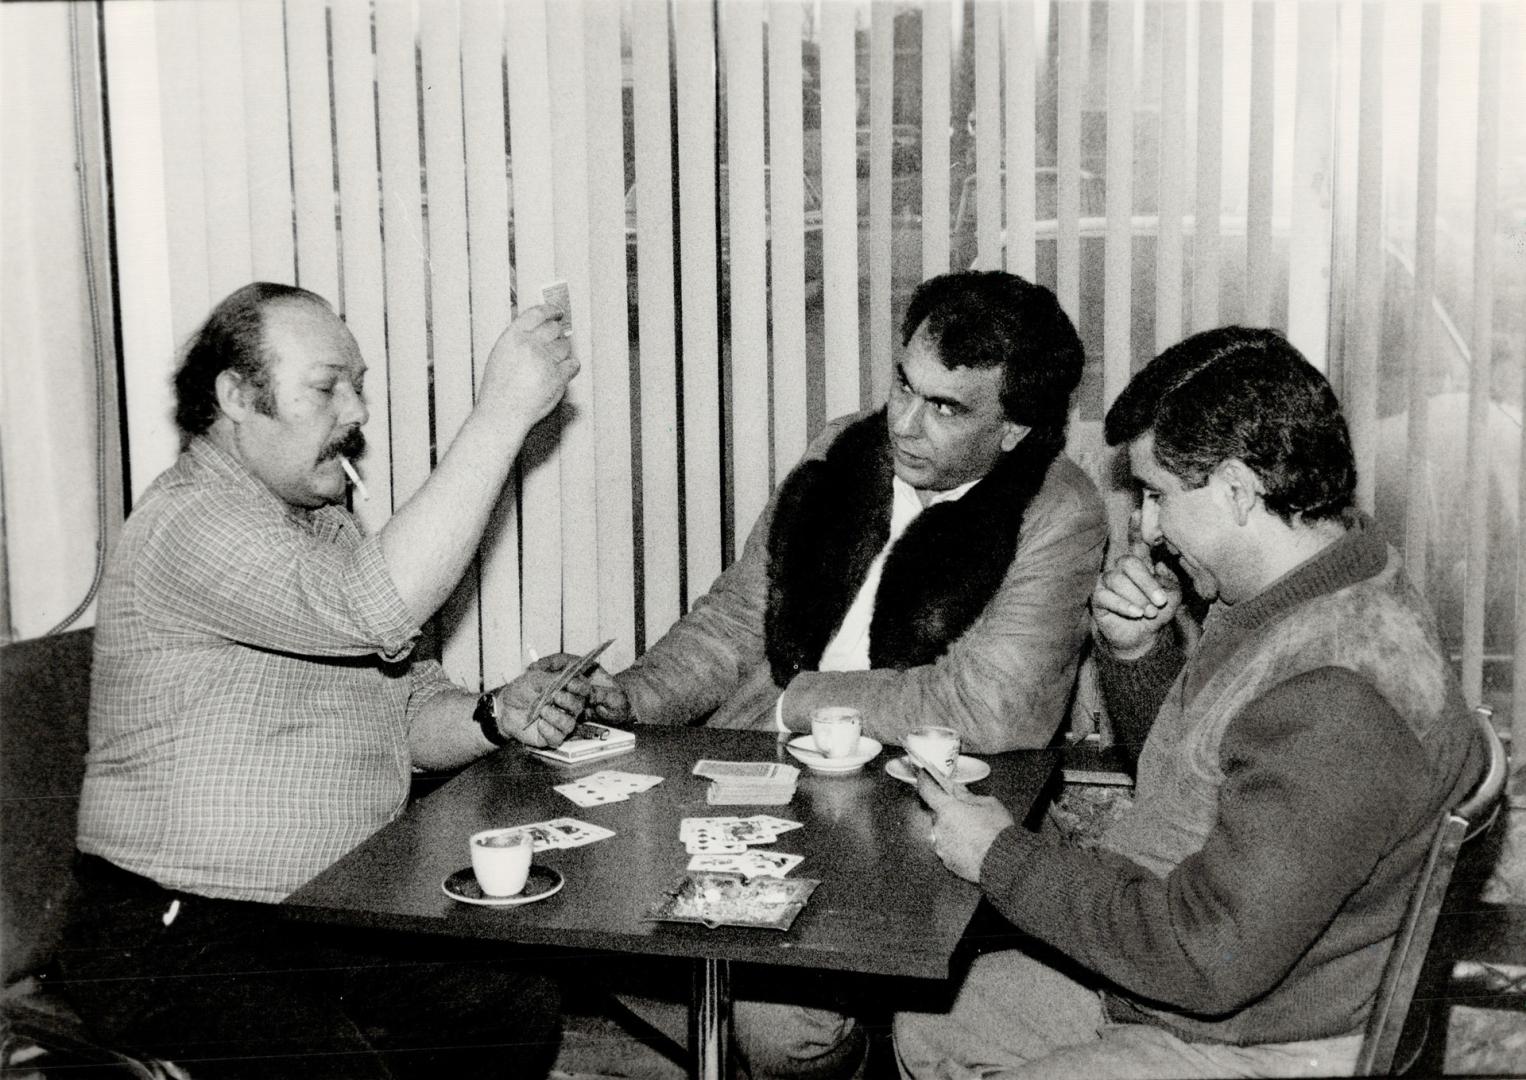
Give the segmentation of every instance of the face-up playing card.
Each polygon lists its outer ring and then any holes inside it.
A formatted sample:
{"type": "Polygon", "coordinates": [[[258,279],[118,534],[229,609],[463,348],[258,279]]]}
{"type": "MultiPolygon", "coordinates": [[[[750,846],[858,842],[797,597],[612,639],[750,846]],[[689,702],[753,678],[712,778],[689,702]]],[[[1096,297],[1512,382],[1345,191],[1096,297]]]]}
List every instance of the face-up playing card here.
{"type": "Polygon", "coordinates": [[[563,817],[519,827],[532,837],[534,851],[577,847],[616,835],[613,830],[571,818],[563,817]]]}
{"type": "Polygon", "coordinates": [[[750,819],[759,830],[772,831],[774,837],[789,831],[803,827],[801,823],[764,814],[751,815],[750,819]]]}
{"type": "Polygon", "coordinates": [[[803,861],[803,856],[783,853],[749,850],[741,853],[723,854],[696,854],[690,860],[686,868],[692,871],[719,871],[740,873],[746,878],[765,876],[783,877],[803,861]]]}
{"type": "Polygon", "coordinates": [[[561,837],[560,847],[572,848],[595,842],[615,835],[613,830],[600,826],[571,818],[564,817],[549,820],[543,824],[555,834],[561,837]]]}
{"type": "Polygon", "coordinates": [[[627,800],[630,795],[645,791],[662,782],[661,776],[630,773],[618,770],[603,770],[563,784],[555,785],[554,789],[582,807],[588,807],[627,800]]]}
{"type": "Polygon", "coordinates": [[[553,790],[562,794],[581,807],[589,807],[628,800],[629,796],[626,792],[591,784],[586,779],[553,786],[553,790]]]}
{"type": "Polygon", "coordinates": [[[745,850],[747,846],[772,843],[782,832],[799,827],[799,823],[766,815],[756,815],[748,818],[730,817],[686,818],[681,821],[680,836],[690,854],[734,852],[745,850]]]}
{"type": "Polygon", "coordinates": [[[747,845],[743,842],[731,839],[719,832],[696,832],[684,838],[685,850],[691,854],[741,853],[747,851],[747,845]]]}

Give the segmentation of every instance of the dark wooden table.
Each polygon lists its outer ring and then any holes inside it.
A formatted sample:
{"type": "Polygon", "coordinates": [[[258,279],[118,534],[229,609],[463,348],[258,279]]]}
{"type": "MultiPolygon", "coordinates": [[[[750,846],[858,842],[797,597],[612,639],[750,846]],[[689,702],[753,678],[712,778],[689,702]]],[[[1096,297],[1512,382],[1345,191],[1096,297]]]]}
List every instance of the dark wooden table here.
{"type": "MultiPolygon", "coordinates": [[[[699,758],[795,762],[775,734],[682,728],[641,728],[634,752],[571,768],[548,764],[515,748],[498,752],[471,766],[295,892],[285,903],[300,917],[349,925],[569,948],[686,957],[698,962],[691,1023],[696,1075],[723,1075],[729,1029],[729,963],[734,961],[925,978],[947,978],[952,955],[979,901],[979,890],[946,870],[929,848],[930,816],[911,786],[886,775],[884,765],[900,751],[890,746],[856,774],[823,776],[803,769],[793,802],[780,807],[712,806],[706,802],[707,781],[691,774],[699,758]],[[803,823],[768,848],[806,857],[790,875],[822,882],[788,932],[656,922],[643,918],[690,859],[678,836],[682,817],[767,813],[803,823]],[[617,835],[582,847],[538,853],[536,859],[565,875],[563,891],[543,901],[507,909],[460,904],[441,892],[442,879],[470,863],[466,840],[474,831],[564,816],[612,828],[617,835]],[[553,790],[553,785],[606,768],[664,776],[664,782],[623,802],[583,809],[553,790]]],[[[1020,818],[1032,808],[1056,766],[1054,752],[1034,750],[988,757],[993,773],[971,790],[998,796],[1020,818]]]]}

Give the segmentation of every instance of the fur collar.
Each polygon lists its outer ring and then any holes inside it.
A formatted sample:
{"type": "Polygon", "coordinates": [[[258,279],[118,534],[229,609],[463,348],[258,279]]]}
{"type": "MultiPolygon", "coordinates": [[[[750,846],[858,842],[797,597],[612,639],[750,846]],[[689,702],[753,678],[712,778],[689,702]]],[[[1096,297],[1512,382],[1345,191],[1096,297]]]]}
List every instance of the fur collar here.
{"type": "MultiPolygon", "coordinates": [[[[845,428],[822,458],[802,462],[781,485],[768,540],[768,591],[765,615],[765,646],[775,684],[783,687],[801,670],[814,670],[888,536],[893,469],[883,408],[845,428]]],[[[1041,485],[1057,450],[1029,437],[1008,453],[962,498],[927,508],[905,531],[887,558],[875,599],[869,649],[871,667],[903,669],[933,662],[968,628],[999,588],[1014,555],[1025,508],[1041,485]]]]}

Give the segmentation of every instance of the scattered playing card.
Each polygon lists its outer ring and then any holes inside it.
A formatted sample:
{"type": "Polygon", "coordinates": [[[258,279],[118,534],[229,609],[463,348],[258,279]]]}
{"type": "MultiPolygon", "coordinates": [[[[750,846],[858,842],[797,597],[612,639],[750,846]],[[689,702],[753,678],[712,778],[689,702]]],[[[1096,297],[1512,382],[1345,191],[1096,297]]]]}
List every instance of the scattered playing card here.
{"type": "Polygon", "coordinates": [[[617,770],[603,770],[559,785],[553,788],[580,806],[586,807],[627,800],[630,795],[645,791],[662,782],[661,776],[630,773],[617,770]]]}
{"type": "Polygon", "coordinates": [[[749,850],[741,853],[723,854],[696,854],[690,860],[686,868],[692,871],[719,871],[740,873],[746,878],[761,876],[784,877],[804,860],[802,855],[749,850]]]}
{"type": "Polygon", "coordinates": [[[613,836],[613,830],[571,818],[563,817],[519,827],[531,835],[534,842],[533,847],[534,852],[553,849],[577,847],[613,836]]]}
{"type": "Polygon", "coordinates": [[[771,830],[775,836],[802,827],[800,822],[760,814],[751,816],[751,820],[761,829],[771,830]]]}
{"type": "Polygon", "coordinates": [[[628,800],[629,795],[625,792],[591,786],[582,780],[553,786],[553,790],[557,791],[581,807],[589,807],[628,800]]]}
{"type": "Polygon", "coordinates": [[[689,854],[718,853],[740,853],[747,850],[747,845],[743,842],[731,839],[721,833],[696,833],[684,838],[685,849],[689,854]]]}
{"type": "Polygon", "coordinates": [[[757,815],[748,818],[732,817],[695,817],[681,819],[680,836],[690,854],[703,853],[736,852],[745,850],[747,846],[773,843],[782,832],[799,827],[799,823],[766,815],[757,815]]]}

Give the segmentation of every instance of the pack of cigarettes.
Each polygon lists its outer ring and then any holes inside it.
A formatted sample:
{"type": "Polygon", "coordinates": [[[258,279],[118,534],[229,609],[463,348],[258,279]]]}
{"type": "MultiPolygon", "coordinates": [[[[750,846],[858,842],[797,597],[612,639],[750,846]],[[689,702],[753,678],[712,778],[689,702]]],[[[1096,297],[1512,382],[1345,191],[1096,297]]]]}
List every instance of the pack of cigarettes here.
{"type": "Polygon", "coordinates": [[[633,732],[591,722],[583,722],[578,725],[567,739],[557,747],[528,749],[529,753],[546,760],[562,764],[577,764],[626,753],[635,749],[636,740],[633,732]]]}

